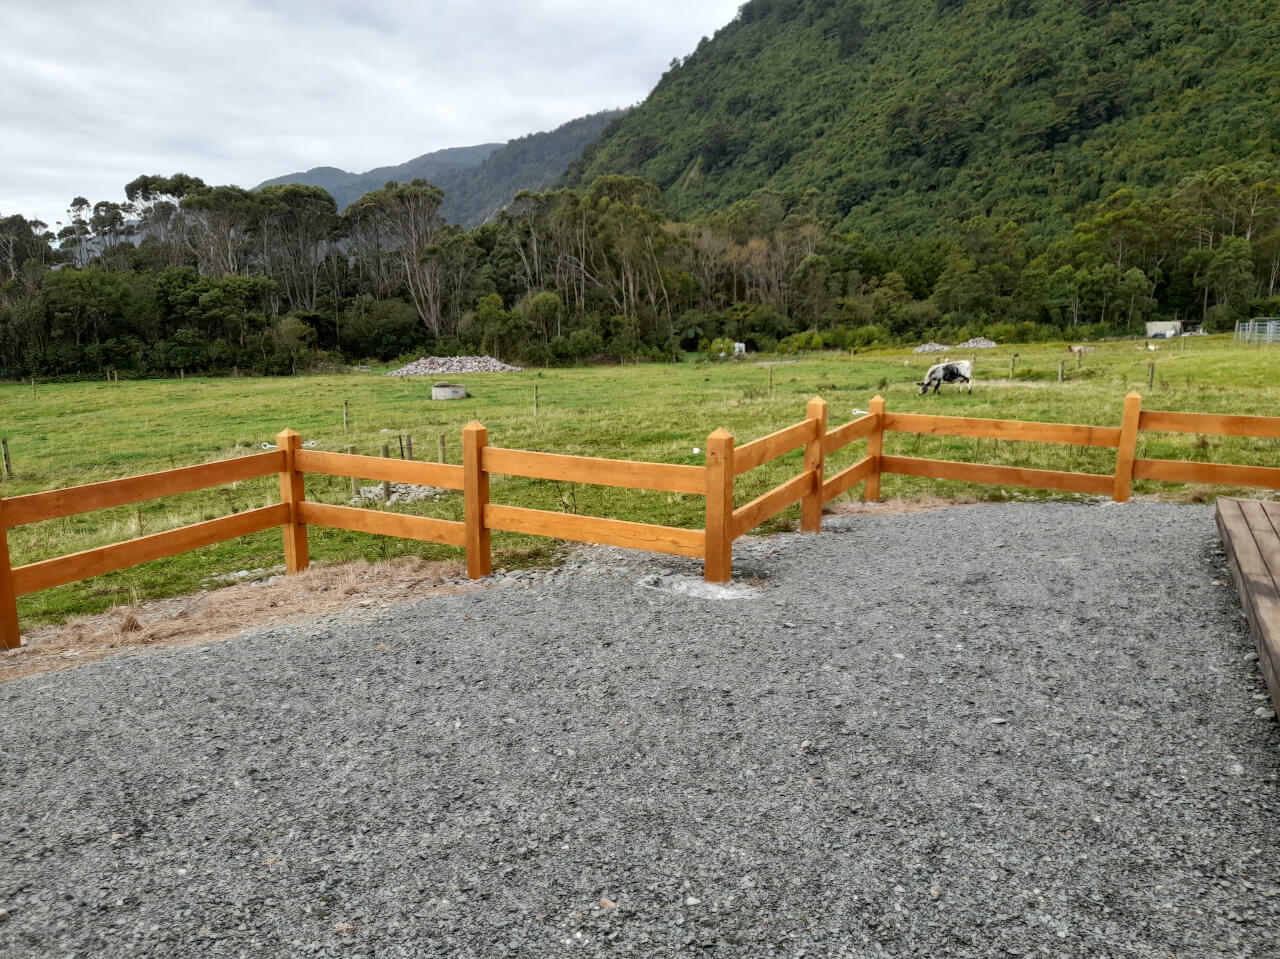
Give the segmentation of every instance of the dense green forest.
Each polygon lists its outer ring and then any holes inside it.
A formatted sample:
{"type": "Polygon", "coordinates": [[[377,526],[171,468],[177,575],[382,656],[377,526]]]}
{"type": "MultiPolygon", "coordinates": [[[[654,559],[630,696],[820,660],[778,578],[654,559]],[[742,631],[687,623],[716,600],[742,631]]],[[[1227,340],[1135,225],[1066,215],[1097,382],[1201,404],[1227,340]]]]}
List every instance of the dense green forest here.
{"type": "Polygon", "coordinates": [[[674,357],[683,349],[719,350],[717,338],[743,341],[756,350],[859,348],[919,338],[956,341],[980,334],[1002,342],[1139,333],[1150,317],[1184,318],[1222,329],[1253,313],[1280,314],[1280,167],[1240,163],[1203,171],[1144,199],[1125,189],[1084,210],[1071,231],[1038,247],[1015,221],[981,216],[950,224],[945,234],[879,242],[829,228],[813,192],[796,202],[766,191],[709,215],[681,223],[662,214],[658,187],[637,178],[605,175],[586,189],[522,194],[496,218],[469,231],[444,220],[442,191],[423,180],[373,190],[340,214],[332,197],[320,188],[292,185],[253,190],[205,184],[187,175],[140,177],[127,186],[128,204],[75,199],[59,234],[20,216],[0,217],[0,376],[100,375],[112,369],[144,375],[234,370],[282,374],[330,363],[424,352],[483,352],[530,364],[674,357]]]}
{"type": "Polygon", "coordinates": [[[1244,159],[1274,160],[1280,137],[1280,74],[1273,62],[1280,40],[1280,11],[1270,0],[750,0],[732,22],[669,68],[647,100],[613,125],[573,166],[566,185],[583,187],[605,172],[642,176],[662,188],[664,212],[685,219],[723,209],[763,188],[797,199],[812,189],[817,214],[843,231],[856,230],[878,239],[928,235],[978,215],[1015,219],[1038,245],[1066,234],[1082,209],[1124,188],[1146,197],[1201,170],[1244,159]]]}

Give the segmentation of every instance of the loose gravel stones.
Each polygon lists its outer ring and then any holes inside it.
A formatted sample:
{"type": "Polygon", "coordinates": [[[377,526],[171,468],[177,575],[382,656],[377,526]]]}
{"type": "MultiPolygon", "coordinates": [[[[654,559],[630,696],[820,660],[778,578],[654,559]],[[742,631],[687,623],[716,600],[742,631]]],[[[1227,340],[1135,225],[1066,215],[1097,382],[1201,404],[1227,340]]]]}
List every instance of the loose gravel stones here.
{"type": "Polygon", "coordinates": [[[989,349],[997,347],[998,344],[994,341],[984,337],[979,336],[970,339],[962,343],[956,345],[956,349],[989,349]]]}
{"type": "Polygon", "coordinates": [[[521,372],[521,368],[509,365],[489,356],[456,356],[454,357],[424,357],[414,361],[399,369],[385,374],[389,376],[412,376],[450,374],[512,372],[521,372]]]}
{"type": "Polygon", "coordinates": [[[912,350],[914,354],[923,354],[943,352],[953,348],[946,345],[934,342],[930,342],[918,346],[912,350]]]}
{"type": "Polygon", "coordinates": [[[1262,687],[1234,590],[1209,586],[1228,577],[1209,509],[1133,502],[1122,507],[1051,504],[968,506],[915,514],[829,517],[824,535],[748,538],[735,545],[736,581],[752,590],[731,602],[659,587],[699,575],[698,562],[604,549],[576,551],[559,570],[500,573],[475,591],[254,630],[224,643],[132,655],[0,686],[1,956],[659,956],[1030,957],[1273,956],[1280,937],[1280,726],[1254,715],[1262,687]]]}

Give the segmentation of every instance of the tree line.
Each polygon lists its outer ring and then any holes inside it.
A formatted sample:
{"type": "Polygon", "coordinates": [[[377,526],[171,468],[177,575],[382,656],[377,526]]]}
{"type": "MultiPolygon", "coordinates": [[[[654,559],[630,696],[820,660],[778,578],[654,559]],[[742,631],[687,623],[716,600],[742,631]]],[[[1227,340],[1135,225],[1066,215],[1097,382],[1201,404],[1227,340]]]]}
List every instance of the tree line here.
{"type": "Polygon", "coordinates": [[[955,223],[945,235],[888,240],[834,231],[820,216],[817,190],[797,197],[763,191],[711,215],[681,223],[660,213],[658,187],[634,176],[601,176],[587,189],[524,193],[488,222],[467,231],[444,220],[441,190],[422,179],[372,190],[340,214],[331,196],[318,187],[285,184],[251,192],[234,186],[211,186],[185,174],[140,177],[126,186],[126,203],[72,201],[65,225],[0,215],[0,377],[96,376],[110,370],[142,375],[239,370],[273,375],[362,360],[384,361],[411,354],[484,352],[527,365],[672,359],[725,338],[757,350],[859,349],[922,339],[957,341],[981,334],[1001,342],[1138,334],[1148,318],[1184,319],[1217,331],[1248,315],[1280,315],[1280,169],[1256,164],[1217,167],[1145,196],[1124,189],[1085,210],[1068,233],[1050,241],[1034,240],[1013,220],[982,216],[955,223]]]}

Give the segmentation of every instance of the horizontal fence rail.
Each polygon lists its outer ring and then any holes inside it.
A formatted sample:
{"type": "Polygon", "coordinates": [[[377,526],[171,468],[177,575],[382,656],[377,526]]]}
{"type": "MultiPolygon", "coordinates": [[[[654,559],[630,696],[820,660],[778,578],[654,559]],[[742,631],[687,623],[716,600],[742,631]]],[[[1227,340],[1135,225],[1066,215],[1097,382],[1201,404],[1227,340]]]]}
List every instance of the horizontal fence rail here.
{"type": "Polygon", "coordinates": [[[702,495],[706,492],[704,471],[703,467],[583,457],[513,450],[485,446],[482,457],[482,468],[489,472],[534,478],[627,488],[702,495]]]}
{"type": "Polygon", "coordinates": [[[322,452],[299,449],[295,457],[295,468],[300,472],[345,477],[356,477],[381,481],[427,486],[459,491],[463,489],[463,467],[452,465],[360,455],[322,452]]]}
{"type": "Polygon", "coordinates": [[[274,451],[244,457],[117,480],[8,498],[4,500],[4,522],[8,528],[204,489],[278,473],[284,465],[284,453],[274,451]]]}
{"type": "Polygon", "coordinates": [[[725,429],[707,437],[705,464],[696,466],[606,459],[490,447],[486,427],[474,422],[463,429],[463,464],[456,465],[302,449],[300,436],[288,429],[278,436],[277,450],[218,462],[73,487],[0,499],[0,649],[21,645],[15,598],[279,526],[283,532],[286,571],[295,574],[309,565],[307,529],[314,526],[444,544],[466,549],[468,574],[474,578],[490,574],[492,530],[618,546],[703,560],[706,580],[721,583],[731,578],[733,541],[799,502],[801,531],[819,532],[823,505],[863,483],[863,500],[878,501],[883,474],[1104,495],[1125,502],[1134,479],[1280,489],[1280,467],[1140,458],[1136,454],[1140,432],[1173,432],[1280,439],[1280,418],[1152,411],[1143,411],[1140,395],[1126,396],[1120,426],[1077,425],[887,412],[882,397],[872,399],[870,412],[828,430],[826,401],[811,399],[804,420],[739,446],[725,429]],[[12,568],[6,532],[15,527],[277,474],[281,492],[279,504],[12,568]],[[491,503],[491,474],[704,496],[704,528],[687,529],[491,503]],[[1080,473],[884,454],[884,435],[895,432],[1115,449],[1116,463],[1112,474],[1080,473]],[[306,474],[363,478],[461,491],[463,522],[307,501],[306,474]],[[735,478],[801,449],[805,458],[798,473],[742,506],[735,506],[735,478]],[[842,471],[826,477],[826,457],[865,440],[865,453],[842,471]]]}
{"type": "Polygon", "coordinates": [[[1117,448],[1120,442],[1121,429],[1115,428],[1034,422],[1026,422],[928,415],[891,413],[885,415],[884,430],[890,431],[978,438],[985,438],[1117,448]]]}
{"type": "Polygon", "coordinates": [[[703,558],[704,532],[678,528],[509,506],[489,505],[484,510],[486,525],[491,529],[607,545],[611,545],[696,558],[703,558]]]}

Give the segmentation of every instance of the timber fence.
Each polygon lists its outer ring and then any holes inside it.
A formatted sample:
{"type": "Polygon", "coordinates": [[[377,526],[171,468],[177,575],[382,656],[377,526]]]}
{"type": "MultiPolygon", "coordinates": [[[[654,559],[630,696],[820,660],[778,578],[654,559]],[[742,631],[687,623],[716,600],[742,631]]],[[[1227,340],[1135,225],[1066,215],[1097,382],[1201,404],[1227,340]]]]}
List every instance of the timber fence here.
{"type": "Polygon", "coordinates": [[[707,438],[705,465],[697,466],[591,458],[490,447],[486,427],[476,422],[463,428],[462,466],[308,450],[292,429],[280,433],[275,451],[146,475],[0,499],[0,649],[21,645],[15,598],[279,526],[283,531],[286,572],[294,574],[308,567],[308,527],[315,526],[427,541],[465,548],[468,576],[478,579],[491,573],[490,533],[504,531],[673,554],[703,560],[706,580],[721,583],[731,579],[733,541],[799,501],[802,532],[820,532],[823,505],[862,482],[865,501],[879,501],[882,474],[891,474],[1102,495],[1126,502],[1135,479],[1280,489],[1280,468],[1136,458],[1137,438],[1141,431],[1229,435],[1280,439],[1280,418],[1144,411],[1139,394],[1128,394],[1118,428],[887,412],[883,398],[875,397],[867,414],[829,430],[827,403],[818,397],[808,403],[803,421],[739,446],[728,431],[719,428],[707,438]],[[280,503],[12,569],[7,543],[8,528],[273,475],[279,475],[280,503]],[[703,529],[678,528],[504,505],[490,502],[490,477],[494,474],[704,496],[705,518],[703,529]],[[1116,450],[1115,470],[1108,474],[1078,473],[889,455],[883,453],[886,431],[1098,447],[1116,450]],[[464,522],[307,501],[304,482],[307,473],[433,486],[463,492],[464,522]],[[802,472],[754,500],[736,507],[735,478],[803,447],[802,472]],[[863,441],[865,454],[833,476],[825,476],[826,457],[863,441]]]}

